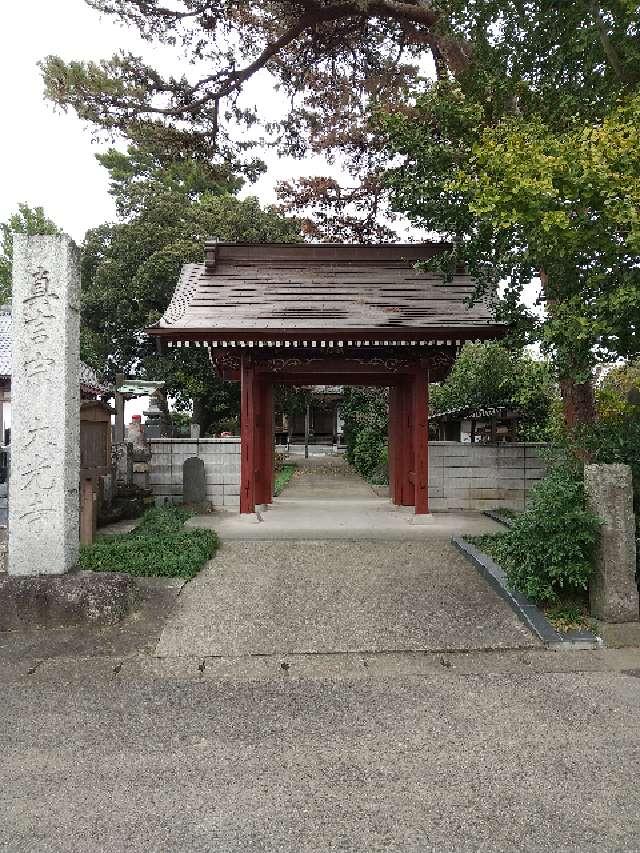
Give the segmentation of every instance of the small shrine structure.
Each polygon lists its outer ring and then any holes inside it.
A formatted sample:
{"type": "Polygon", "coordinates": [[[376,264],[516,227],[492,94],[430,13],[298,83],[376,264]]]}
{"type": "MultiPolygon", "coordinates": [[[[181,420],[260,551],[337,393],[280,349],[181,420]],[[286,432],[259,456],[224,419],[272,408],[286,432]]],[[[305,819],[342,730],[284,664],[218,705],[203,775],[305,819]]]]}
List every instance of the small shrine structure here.
{"type": "Polygon", "coordinates": [[[418,266],[446,247],[437,243],[400,245],[284,244],[248,244],[210,242],[206,242],[204,264],[185,264],[167,312],[148,332],[163,346],[206,347],[213,366],[222,378],[241,382],[241,513],[255,513],[256,506],[271,503],[273,488],[273,386],[282,383],[301,385],[376,385],[389,387],[389,458],[391,499],[395,505],[414,506],[416,514],[428,514],[428,385],[444,378],[465,341],[479,341],[503,336],[506,326],[495,321],[487,302],[471,302],[476,283],[461,269],[448,279],[418,266]]]}

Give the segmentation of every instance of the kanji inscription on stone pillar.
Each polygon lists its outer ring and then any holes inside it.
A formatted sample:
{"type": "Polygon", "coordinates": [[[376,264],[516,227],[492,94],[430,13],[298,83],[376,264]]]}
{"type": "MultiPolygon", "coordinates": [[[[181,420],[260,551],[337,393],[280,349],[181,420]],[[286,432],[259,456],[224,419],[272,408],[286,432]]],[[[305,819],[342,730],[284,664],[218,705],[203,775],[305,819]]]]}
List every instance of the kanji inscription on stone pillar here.
{"type": "Polygon", "coordinates": [[[78,248],[67,236],[30,236],[14,235],[12,317],[12,429],[9,492],[9,573],[16,575],[62,574],[77,564],[79,546],[79,474],[80,470],[79,313],[80,281],[78,248]]]}

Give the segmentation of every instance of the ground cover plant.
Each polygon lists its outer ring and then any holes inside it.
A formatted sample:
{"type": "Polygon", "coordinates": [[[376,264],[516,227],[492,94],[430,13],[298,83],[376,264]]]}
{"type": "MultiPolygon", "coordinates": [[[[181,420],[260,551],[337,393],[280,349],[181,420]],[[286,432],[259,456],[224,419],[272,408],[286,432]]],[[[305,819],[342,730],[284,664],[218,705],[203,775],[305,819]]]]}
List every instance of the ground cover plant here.
{"type": "Polygon", "coordinates": [[[478,537],[475,542],[495,559],[506,572],[509,585],[537,603],[544,605],[572,604],[585,598],[593,566],[594,554],[598,539],[599,520],[586,506],[583,481],[579,467],[567,463],[556,467],[532,490],[528,509],[514,518],[508,531],[501,535],[478,537]]]}
{"type": "Polygon", "coordinates": [[[87,546],[82,546],[79,563],[82,569],[97,571],[122,572],[137,576],[161,576],[191,578],[195,576],[207,560],[211,559],[216,553],[219,543],[217,535],[213,531],[196,529],[185,530],[183,525],[192,513],[181,507],[163,507],[148,510],[134,530],[129,533],[106,536],[87,546]]]}
{"type": "Polygon", "coordinates": [[[276,497],[280,495],[295,473],[296,469],[296,466],[291,464],[285,464],[276,474],[274,485],[274,494],[276,497]]]}

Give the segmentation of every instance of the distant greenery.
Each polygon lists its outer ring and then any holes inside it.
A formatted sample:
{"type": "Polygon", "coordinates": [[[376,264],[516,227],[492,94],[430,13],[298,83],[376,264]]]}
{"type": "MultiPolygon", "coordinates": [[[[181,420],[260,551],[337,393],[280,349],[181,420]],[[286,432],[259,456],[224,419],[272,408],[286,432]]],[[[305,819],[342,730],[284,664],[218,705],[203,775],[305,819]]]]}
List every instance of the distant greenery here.
{"type": "Polygon", "coordinates": [[[593,558],[598,539],[599,519],[587,508],[581,469],[568,463],[553,468],[531,493],[528,509],[514,518],[508,532],[497,536],[478,537],[477,543],[497,560],[506,573],[510,585],[537,603],[553,604],[585,593],[593,568],[593,558]]]}
{"type": "Polygon", "coordinates": [[[192,412],[192,422],[200,424],[202,436],[220,431],[225,423],[239,415],[239,383],[222,381],[212,369],[206,350],[194,348],[157,353],[154,340],[142,331],[156,322],[169,305],[184,263],[202,263],[204,238],[215,237],[222,241],[287,242],[300,240],[300,229],[297,221],[282,216],[274,207],[264,206],[254,197],[239,199],[234,194],[242,182],[227,169],[194,157],[179,146],[168,151],[146,135],[129,148],[126,153],[111,149],[97,158],[109,173],[110,189],[122,221],[104,224],[88,231],[83,244],[81,349],[83,360],[112,379],[116,372],[134,372],[141,377],[163,380],[177,410],[192,412]]]}
{"type": "Polygon", "coordinates": [[[9,300],[11,295],[11,283],[13,252],[13,234],[18,233],[30,236],[49,235],[56,235],[62,232],[55,223],[46,216],[42,207],[30,208],[26,203],[20,203],[18,207],[18,211],[5,222],[0,224],[0,304],[9,300]]]}
{"type": "Polygon", "coordinates": [[[148,510],[136,528],[131,533],[102,537],[90,546],[82,546],[79,564],[82,569],[97,571],[122,572],[137,576],[161,576],[191,578],[195,576],[203,565],[215,555],[219,544],[218,537],[213,531],[196,529],[184,531],[183,525],[191,513],[181,507],[163,507],[148,510]]]}
{"type": "Polygon", "coordinates": [[[524,416],[519,429],[523,440],[547,440],[550,436],[554,407],[560,401],[551,366],[548,362],[534,359],[520,351],[514,353],[501,344],[492,342],[481,344],[466,343],[455,363],[449,376],[443,383],[430,385],[430,410],[432,414],[460,409],[509,408],[521,411],[524,416]]]}
{"type": "Polygon", "coordinates": [[[363,387],[350,387],[345,389],[345,394],[340,409],[344,423],[344,439],[347,447],[346,452],[347,459],[367,481],[377,484],[388,483],[388,453],[387,449],[388,405],[386,389],[363,387]]]}
{"type": "Polygon", "coordinates": [[[296,465],[286,464],[278,471],[275,479],[274,488],[274,496],[279,496],[290,481],[295,473],[296,469],[296,465]]]}

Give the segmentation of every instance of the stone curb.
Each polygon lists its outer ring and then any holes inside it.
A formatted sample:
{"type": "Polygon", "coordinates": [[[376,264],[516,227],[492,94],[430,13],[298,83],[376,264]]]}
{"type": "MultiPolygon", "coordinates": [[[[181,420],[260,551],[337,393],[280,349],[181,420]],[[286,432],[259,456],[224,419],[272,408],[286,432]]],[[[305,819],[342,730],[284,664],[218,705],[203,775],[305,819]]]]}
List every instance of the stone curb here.
{"type": "Polygon", "coordinates": [[[564,635],[557,631],[538,607],[533,604],[522,594],[509,588],[506,575],[502,568],[487,555],[462,537],[452,537],[451,542],[461,552],[465,555],[494,590],[512,609],[521,620],[541,641],[549,649],[594,649],[602,647],[602,641],[589,631],[572,631],[564,635]]]}
{"type": "Polygon", "coordinates": [[[511,528],[511,522],[504,516],[498,511],[494,510],[485,510],[483,513],[485,516],[507,528],[511,528]]]}

